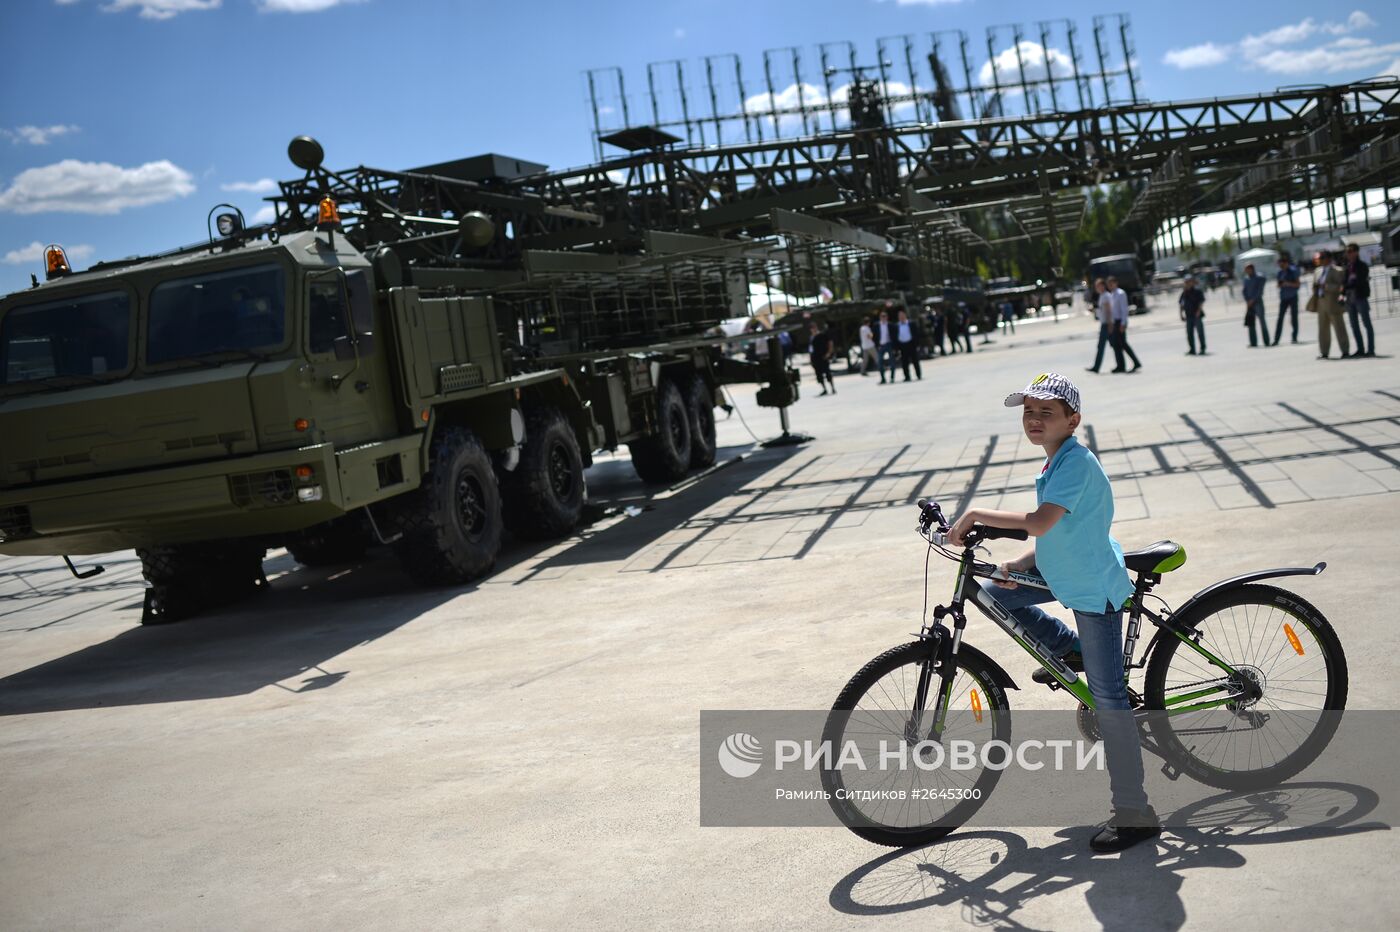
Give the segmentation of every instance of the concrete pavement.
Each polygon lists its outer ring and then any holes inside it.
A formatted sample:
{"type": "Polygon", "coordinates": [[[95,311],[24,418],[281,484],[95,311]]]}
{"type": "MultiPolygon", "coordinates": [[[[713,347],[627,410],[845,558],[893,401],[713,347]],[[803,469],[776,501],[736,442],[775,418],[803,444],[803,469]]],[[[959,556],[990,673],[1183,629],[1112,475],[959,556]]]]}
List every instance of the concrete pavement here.
{"type": "MultiPolygon", "coordinates": [[[[1082,438],[1097,450],[1116,485],[1118,538],[1129,548],[1169,536],[1186,544],[1191,558],[1159,591],[1175,604],[1208,582],[1253,568],[1329,561],[1328,571],[1295,587],[1330,617],[1349,655],[1352,708],[1397,709],[1397,630],[1387,566],[1400,540],[1400,317],[1377,320],[1378,359],[1318,362],[1310,314],[1303,345],[1249,350],[1236,312],[1209,317],[1210,356],[1186,358],[1173,304],[1133,321],[1134,344],[1146,367],[1136,375],[1088,375],[1094,328],[1088,320],[1031,325],[975,353],[926,362],[923,381],[881,386],[873,376],[838,375],[836,397],[802,399],[792,421],[818,438],[804,447],[759,450],[737,415],[720,423],[722,452],[735,461],[680,489],[653,496],[632,478],[626,457],[603,457],[589,475],[593,497],[612,512],[566,542],[508,550],[497,573],[474,588],[416,591],[383,553],[343,570],[303,570],[279,552],[267,564],[274,590],[259,600],[169,628],[139,628],[140,574],[132,553],[105,556],[106,574],[77,582],[55,560],[0,558],[0,925],[6,928],[653,927],[1269,929],[1394,926],[1400,911],[1392,874],[1400,845],[1355,789],[1293,781],[1281,798],[1305,826],[1285,828],[1238,800],[1154,845],[1104,859],[1087,855],[1088,828],[974,830],[914,852],[887,852],[838,829],[701,829],[698,825],[698,710],[706,708],[825,708],[862,663],[918,628],[923,553],[909,502],[930,495],[954,512],[971,499],[999,508],[1031,503],[1040,458],[1001,399],[1050,368],[1075,378],[1086,400],[1082,438]]],[[[978,618],[966,636],[1023,682],[1012,708],[1063,708],[1065,694],[1032,689],[1021,651],[978,618]]],[[[755,434],[776,434],[776,417],[738,389],[734,400],[755,434]]],[[[935,599],[952,583],[951,567],[934,565],[935,599]]]]}

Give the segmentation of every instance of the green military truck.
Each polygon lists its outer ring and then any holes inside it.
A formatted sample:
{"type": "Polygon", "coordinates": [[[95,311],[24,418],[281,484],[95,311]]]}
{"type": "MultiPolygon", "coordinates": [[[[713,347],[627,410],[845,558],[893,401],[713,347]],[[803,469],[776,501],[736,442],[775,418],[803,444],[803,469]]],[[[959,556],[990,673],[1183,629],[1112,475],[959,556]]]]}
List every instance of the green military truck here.
{"type": "Polygon", "coordinates": [[[267,585],[260,568],[267,547],[285,546],[300,563],[314,565],[353,560],[374,540],[391,545],[407,573],[422,585],[458,584],[491,570],[505,529],[527,539],[565,535],[580,521],[592,452],[627,446],[641,478],[664,483],[715,462],[715,409],[725,382],[761,381],[759,403],[782,408],[797,400],[796,373],[784,365],[778,345],[759,365],[727,359],[716,341],[676,336],[638,346],[593,347],[567,340],[562,316],[533,333],[514,313],[498,319],[497,306],[533,307],[527,252],[516,257],[516,285],[532,298],[501,302],[479,286],[483,267],[501,283],[500,261],[424,266],[396,246],[428,221],[450,226],[461,240],[487,250],[496,234],[488,214],[424,209],[374,243],[367,224],[342,225],[336,202],[327,196],[311,207],[282,202],[273,225],[244,229],[238,213],[224,214],[209,242],[149,258],[106,263],[73,274],[57,248],[48,252],[49,280],[0,300],[0,552],[15,555],[73,555],[136,548],[148,584],[143,622],[171,621],[267,585]]]}

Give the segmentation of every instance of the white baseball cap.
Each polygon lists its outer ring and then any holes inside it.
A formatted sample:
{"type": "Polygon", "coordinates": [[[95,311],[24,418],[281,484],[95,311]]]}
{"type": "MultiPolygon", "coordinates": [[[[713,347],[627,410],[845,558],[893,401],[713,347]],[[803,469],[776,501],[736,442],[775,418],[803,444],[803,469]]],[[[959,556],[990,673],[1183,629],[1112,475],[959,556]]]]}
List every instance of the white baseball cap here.
{"type": "Polygon", "coordinates": [[[1010,393],[1006,398],[1004,404],[1008,407],[1016,407],[1022,405],[1025,398],[1048,399],[1058,399],[1067,403],[1076,414],[1081,411],[1080,395],[1076,386],[1067,378],[1054,372],[1046,372],[1035,377],[1023,391],[1010,393]]]}

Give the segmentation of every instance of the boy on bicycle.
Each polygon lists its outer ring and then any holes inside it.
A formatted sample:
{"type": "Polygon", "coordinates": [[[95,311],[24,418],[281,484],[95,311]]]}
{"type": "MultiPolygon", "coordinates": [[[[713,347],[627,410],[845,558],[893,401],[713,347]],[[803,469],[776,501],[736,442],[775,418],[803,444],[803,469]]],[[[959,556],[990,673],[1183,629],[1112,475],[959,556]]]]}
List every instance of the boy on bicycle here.
{"type": "MultiPolygon", "coordinates": [[[[1079,391],[1067,378],[1052,372],[1039,375],[1024,390],[1007,396],[1005,406],[1022,408],[1022,425],[1030,442],[1045,449],[1046,461],[1036,482],[1037,509],[1029,513],[970,508],[956,520],[949,534],[950,543],[959,547],[974,523],[1024,531],[1038,539],[1035,547],[1019,558],[1000,565],[1000,574],[1038,572],[1051,589],[1020,588],[1010,579],[995,581],[998,588],[988,590],[1031,634],[1072,669],[1084,672],[1097,709],[1114,713],[1099,716],[1111,786],[1114,815],[1090,842],[1095,852],[1117,852],[1160,833],[1160,823],[1144,792],[1141,748],[1124,681],[1122,608],[1133,591],[1119,544],[1109,535],[1114,505],[1108,477],[1096,457],[1073,436],[1081,420],[1079,391]],[[1054,599],[1074,611],[1078,634],[1036,605],[1054,599]]],[[[1050,672],[1042,669],[1032,676],[1039,683],[1053,682],[1050,672]]]]}

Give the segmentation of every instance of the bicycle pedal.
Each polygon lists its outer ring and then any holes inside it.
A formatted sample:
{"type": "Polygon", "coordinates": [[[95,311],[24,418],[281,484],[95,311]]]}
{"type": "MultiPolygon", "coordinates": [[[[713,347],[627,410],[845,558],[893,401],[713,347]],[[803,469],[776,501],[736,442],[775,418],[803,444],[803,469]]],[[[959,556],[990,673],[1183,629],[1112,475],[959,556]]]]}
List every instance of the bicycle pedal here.
{"type": "Polygon", "coordinates": [[[1179,768],[1174,766],[1169,762],[1163,764],[1161,771],[1169,780],[1176,781],[1182,775],[1183,771],[1179,768]]]}

